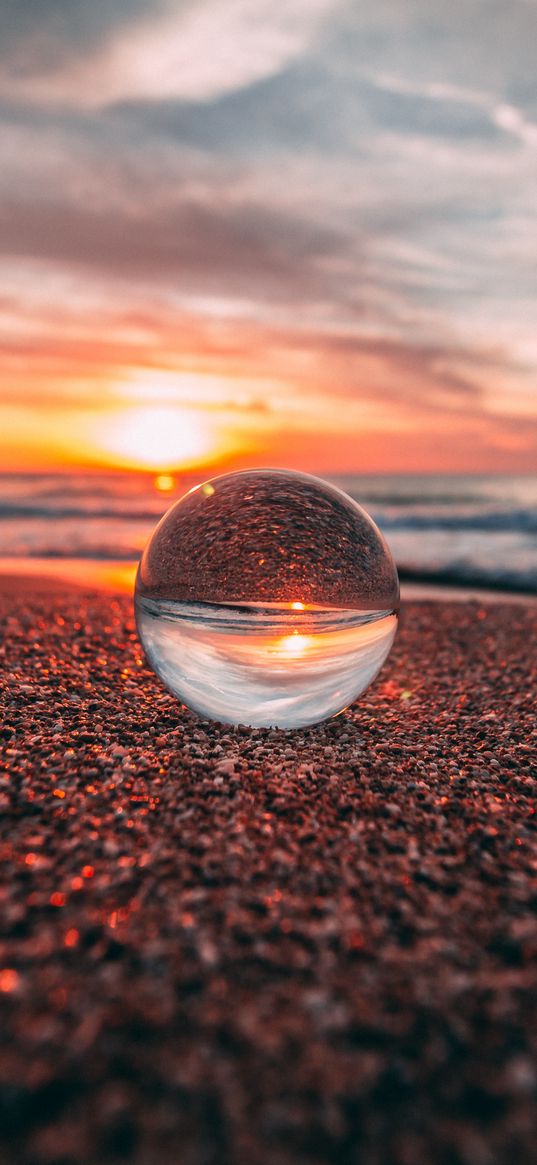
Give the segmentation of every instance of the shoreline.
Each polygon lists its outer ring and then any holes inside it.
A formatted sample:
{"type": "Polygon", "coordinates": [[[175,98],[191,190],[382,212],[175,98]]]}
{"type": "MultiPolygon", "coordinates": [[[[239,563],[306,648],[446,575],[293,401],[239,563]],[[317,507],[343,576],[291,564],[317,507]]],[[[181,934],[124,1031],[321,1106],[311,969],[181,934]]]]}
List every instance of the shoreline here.
{"type": "MultiPolygon", "coordinates": [[[[75,589],[128,595],[133,593],[138,562],[119,560],[21,558],[0,558],[0,590],[5,593],[14,587],[54,593],[63,590],[75,589]]],[[[408,575],[400,574],[401,602],[418,601],[443,602],[454,602],[511,603],[532,606],[537,604],[537,593],[520,590],[506,590],[499,587],[457,584],[451,577],[446,581],[440,579],[437,583],[426,577],[408,575]]]]}

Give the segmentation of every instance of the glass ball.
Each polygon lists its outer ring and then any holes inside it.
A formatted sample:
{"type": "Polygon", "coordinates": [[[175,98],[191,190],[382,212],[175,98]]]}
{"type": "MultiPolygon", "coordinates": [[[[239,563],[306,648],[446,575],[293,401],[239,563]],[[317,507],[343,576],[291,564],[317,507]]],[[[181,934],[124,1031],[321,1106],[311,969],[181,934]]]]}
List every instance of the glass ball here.
{"type": "Polygon", "coordinates": [[[151,667],[178,699],[203,717],[227,723],[288,728],[311,725],[341,712],[371,683],[389,653],[396,632],[399,597],[398,575],[390,551],[372,519],[355,501],[334,486],[312,476],[278,469],[259,469],[226,474],[195,487],[169,509],[156,528],[140,561],[135,588],[135,603],[138,632],[151,667]]]}

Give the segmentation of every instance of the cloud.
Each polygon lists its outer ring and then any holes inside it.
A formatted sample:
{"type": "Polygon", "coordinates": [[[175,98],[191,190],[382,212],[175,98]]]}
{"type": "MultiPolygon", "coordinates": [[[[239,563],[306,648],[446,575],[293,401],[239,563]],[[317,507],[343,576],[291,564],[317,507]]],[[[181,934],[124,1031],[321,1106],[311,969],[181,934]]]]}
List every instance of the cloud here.
{"type": "MultiPolygon", "coordinates": [[[[179,5],[168,0],[95,0],[29,0],[26,5],[0,0],[0,92],[3,96],[3,163],[0,175],[0,247],[4,261],[3,381],[7,395],[32,402],[70,394],[79,401],[141,371],[230,377],[250,385],[248,399],[285,412],[286,422],[343,434],[395,427],[410,443],[444,425],[453,440],[457,421],[476,434],[479,415],[490,428],[489,453],[504,426],[513,450],[522,437],[514,419],[532,415],[531,387],[537,369],[535,298],[535,138],[537,95],[534,55],[537,9],[521,0],[456,0],[447,8],[437,0],[379,0],[372,6],[326,0],[291,0],[282,7],[264,0],[193,0],[179,5]]],[[[235,398],[222,386],[222,407],[235,398]]]]}
{"type": "Polygon", "coordinates": [[[106,272],[111,277],[129,277],[175,285],[181,293],[201,291],[207,293],[254,294],[259,301],[285,296],[286,302],[322,289],[322,257],[342,251],[346,242],[333,231],[275,213],[264,207],[242,202],[216,208],[186,199],[149,209],[87,208],[49,201],[4,205],[0,212],[0,248],[5,256],[38,259],[106,272]]]}
{"type": "Polygon", "coordinates": [[[49,76],[68,62],[77,61],[102,49],[110,38],[141,18],[153,19],[161,6],[156,0],[94,0],[90,4],[85,0],[25,0],[23,5],[16,0],[0,0],[0,65],[6,76],[10,77],[15,84],[32,78],[49,76]]]}
{"type": "Polygon", "coordinates": [[[47,11],[43,28],[34,9],[15,22],[15,36],[11,35],[13,55],[5,55],[3,89],[21,97],[88,107],[102,106],[114,101],[133,97],[203,99],[247,86],[259,79],[276,73],[305,50],[317,34],[324,17],[335,10],[334,0],[288,0],[282,8],[267,0],[199,0],[195,3],[148,5],[139,0],[131,13],[123,11],[123,23],[119,8],[76,6],[74,12],[65,11],[67,35],[62,30],[61,15],[66,6],[57,1],[47,11]]]}
{"type": "Polygon", "coordinates": [[[61,393],[83,401],[89,377],[105,396],[180,401],[186,390],[215,405],[221,392],[248,409],[254,399],[287,411],[294,403],[300,414],[311,410],[316,399],[321,406],[331,399],[351,416],[353,403],[381,401],[383,407],[463,414],[482,405],[485,385],[503,380],[509,365],[508,355],[500,350],[465,348],[453,342],[442,345],[353,332],[345,334],[334,325],[321,331],[303,326],[299,329],[291,317],[285,325],[270,327],[254,320],[204,321],[195,316],[156,307],[143,313],[132,310],[102,312],[89,333],[84,313],[72,313],[60,337],[58,316],[53,310],[32,323],[16,338],[7,329],[0,339],[0,353],[15,396],[20,391],[13,376],[24,381],[37,376],[46,387],[47,400],[61,393]]]}
{"type": "Polygon", "coordinates": [[[378,0],[375,5],[348,4],[335,26],[324,52],[325,61],[330,56],[333,68],[353,74],[364,69],[394,76],[415,84],[444,85],[454,88],[500,93],[510,90],[511,85],[526,86],[535,94],[534,46],[537,29],[537,8],[526,0],[452,0],[448,7],[442,0],[408,0],[404,5],[398,0],[378,0]]]}
{"type": "MultiPolygon", "coordinates": [[[[474,136],[482,138],[491,135],[498,130],[510,134],[529,146],[537,147],[537,124],[531,122],[520,109],[510,103],[498,102],[494,94],[440,82],[421,84],[394,76],[381,75],[373,79],[373,83],[380,91],[384,91],[397,101],[396,123],[402,124],[406,132],[415,119],[411,116],[412,102],[417,106],[418,113],[426,113],[424,129],[437,134],[445,132],[450,136],[474,136]],[[431,106],[443,109],[443,116],[430,116],[431,106]]],[[[396,102],[391,108],[392,122],[396,102]]]]}

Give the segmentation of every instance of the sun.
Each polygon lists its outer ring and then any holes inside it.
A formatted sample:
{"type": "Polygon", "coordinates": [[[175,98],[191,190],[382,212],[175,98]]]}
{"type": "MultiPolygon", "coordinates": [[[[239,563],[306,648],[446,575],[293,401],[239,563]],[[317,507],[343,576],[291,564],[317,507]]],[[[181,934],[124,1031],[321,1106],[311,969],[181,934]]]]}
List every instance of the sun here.
{"type": "Polygon", "coordinates": [[[205,460],[216,451],[216,442],[201,419],[193,411],[168,407],[128,409],[108,417],[100,435],[100,445],[107,454],[112,456],[116,465],[132,468],[151,469],[155,471],[189,467],[205,460]]]}

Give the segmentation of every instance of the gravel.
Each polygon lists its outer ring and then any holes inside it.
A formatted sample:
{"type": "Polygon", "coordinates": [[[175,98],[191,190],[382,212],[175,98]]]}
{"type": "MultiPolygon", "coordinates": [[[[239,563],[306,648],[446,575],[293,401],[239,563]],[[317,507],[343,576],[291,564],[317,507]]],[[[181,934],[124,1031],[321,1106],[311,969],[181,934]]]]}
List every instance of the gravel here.
{"type": "Polygon", "coordinates": [[[129,600],[28,584],[3,587],[0,868],[0,1158],[5,1165],[374,1165],[534,1165],[537,1161],[537,865],[535,799],[535,605],[415,602],[407,604],[395,649],[377,681],[350,711],[314,730],[234,729],[199,721],[167,694],[142,660],[129,600]]]}

